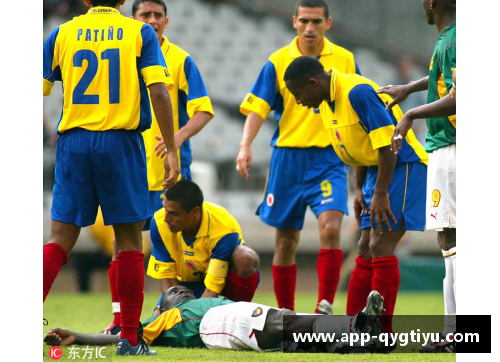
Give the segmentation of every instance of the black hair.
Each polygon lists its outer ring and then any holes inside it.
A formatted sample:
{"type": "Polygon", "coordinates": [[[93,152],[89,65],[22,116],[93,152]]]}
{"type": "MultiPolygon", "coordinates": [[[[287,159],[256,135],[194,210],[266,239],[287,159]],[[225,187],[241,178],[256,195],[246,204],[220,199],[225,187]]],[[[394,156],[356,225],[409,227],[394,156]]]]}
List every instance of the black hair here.
{"type": "Polygon", "coordinates": [[[316,59],[308,56],[302,56],[293,60],[286,70],[284,76],[285,82],[290,81],[294,83],[298,81],[302,83],[302,82],[306,81],[311,78],[317,78],[322,77],[325,72],[323,65],[316,59]]]}
{"type": "Polygon", "coordinates": [[[162,0],[135,0],[132,6],[132,15],[135,17],[136,12],[138,11],[139,7],[141,4],[149,2],[158,4],[162,6],[164,10],[165,16],[167,16],[167,7],[164,1],[162,0]]]}
{"type": "Polygon", "coordinates": [[[120,2],[122,0],[89,0],[91,4],[93,7],[102,6],[111,7],[115,8],[120,2]]]}
{"type": "Polygon", "coordinates": [[[203,194],[199,186],[195,183],[189,180],[180,180],[172,187],[165,192],[165,196],[169,201],[178,202],[180,206],[184,211],[189,212],[196,207],[202,208],[203,203],[204,199],[203,194]]]}
{"type": "Polygon", "coordinates": [[[314,8],[323,8],[324,12],[324,15],[325,19],[329,19],[329,13],[328,4],[323,0],[299,0],[296,5],[295,10],[295,16],[299,15],[298,14],[299,7],[314,8]]]}

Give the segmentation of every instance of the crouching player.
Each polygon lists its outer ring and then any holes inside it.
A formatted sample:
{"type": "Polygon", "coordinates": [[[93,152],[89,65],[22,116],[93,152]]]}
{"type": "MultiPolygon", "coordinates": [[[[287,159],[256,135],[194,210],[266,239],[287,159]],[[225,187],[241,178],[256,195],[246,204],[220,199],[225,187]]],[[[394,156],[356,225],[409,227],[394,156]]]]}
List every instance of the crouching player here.
{"type": "MultiPolygon", "coordinates": [[[[160,306],[161,315],[150,318],[144,322],[141,336],[147,345],[153,345],[169,347],[197,347],[202,348],[265,351],[280,350],[292,344],[286,342],[293,339],[293,333],[334,333],[338,335],[345,333],[364,333],[369,330],[371,336],[381,334],[380,317],[383,310],[383,297],[376,291],[370,292],[365,309],[354,316],[301,315],[296,318],[286,318],[285,315],[296,315],[293,311],[286,309],[279,309],[256,303],[242,302],[233,302],[225,298],[207,298],[197,299],[191,290],[183,286],[173,286],[165,293],[160,306]]],[[[74,344],[93,345],[103,345],[117,343],[120,336],[112,335],[78,333],[60,328],[53,328],[44,339],[46,344],[66,346],[74,344]]],[[[318,343],[313,347],[332,352],[374,352],[376,342],[372,339],[367,344],[346,342],[318,343]]]]}
{"type": "Polygon", "coordinates": [[[156,212],[151,222],[150,232],[153,248],[148,267],[147,274],[154,278],[162,280],[161,285],[162,295],[172,286],[183,285],[192,290],[196,298],[217,297],[221,294],[234,301],[251,301],[259,282],[258,264],[259,260],[257,253],[244,244],[239,224],[222,206],[204,202],[203,193],[197,184],[188,180],[181,180],[173,187],[166,191],[163,201],[163,208],[156,212]]]}
{"type": "Polygon", "coordinates": [[[392,333],[392,321],[400,280],[398,260],[394,253],[397,244],[407,230],[425,230],[425,202],[427,163],[428,155],[410,130],[397,157],[391,150],[391,140],[396,125],[403,115],[398,105],[388,112],[384,106],[393,100],[388,96],[376,94],[377,85],[370,80],[358,75],[339,74],[334,68],[327,72],[318,60],[308,57],[299,57],[292,62],[285,73],[286,86],[295,97],[297,102],[307,107],[319,108],[324,125],[329,134],[332,145],[338,155],[346,164],[355,166],[355,193],[354,210],[362,233],[358,245],[358,255],[348,288],[347,313],[351,315],[359,311],[371,290],[378,290],[385,298],[386,317],[381,319],[385,332],[392,333]]]}

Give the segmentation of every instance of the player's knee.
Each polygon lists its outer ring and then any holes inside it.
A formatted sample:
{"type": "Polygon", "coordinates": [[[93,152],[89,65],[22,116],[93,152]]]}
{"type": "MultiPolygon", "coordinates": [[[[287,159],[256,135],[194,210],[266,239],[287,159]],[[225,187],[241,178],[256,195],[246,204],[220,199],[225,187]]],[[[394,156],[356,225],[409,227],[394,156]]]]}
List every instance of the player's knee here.
{"type": "Polygon", "coordinates": [[[323,248],[327,246],[331,247],[337,247],[339,246],[340,236],[340,230],[337,223],[333,222],[327,222],[320,230],[320,236],[323,248]]]}
{"type": "Polygon", "coordinates": [[[259,264],[259,258],[257,253],[252,249],[246,246],[241,245],[236,248],[232,254],[231,259],[231,270],[241,277],[248,277],[252,275],[257,271],[259,264]]]}
{"type": "Polygon", "coordinates": [[[377,238],[377,239],[370,240],[369,247],[369,252],[372,258],[382,257],[385,256],[389,252],[387,243],[384,243],[382,239],[377,238]]]}
{"type": "Polygon", "coordinates": [[[358,255],[363,258],[369,260],[371,259],[370,248],[369,243],[370,245],[370,240],[362,237],[358,242],[357,247],[358,255]]]}
{"type": "Polygon", "coordinates": [[[290,254],[294,255],[297,249],[299,241],[298,234],[294,232],[279,231],[277,235],[276,240],[276,252],[283,254],[290,254]]]}

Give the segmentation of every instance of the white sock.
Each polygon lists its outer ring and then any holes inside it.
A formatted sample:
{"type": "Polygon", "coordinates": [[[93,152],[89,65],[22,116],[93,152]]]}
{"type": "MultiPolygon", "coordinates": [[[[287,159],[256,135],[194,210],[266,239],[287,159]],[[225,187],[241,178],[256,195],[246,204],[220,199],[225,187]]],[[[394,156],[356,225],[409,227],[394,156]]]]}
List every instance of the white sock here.
{"type": "Polygon", "coordinates": [[[456,257],[456,248],[453,248],[447,251],[443,250],[442,252],[444,257],[446,274],[443,283],[443,292],[444,298],[445,316],[444,321],[445,327],[443,331],[444,334],[453,333],[456,331],[456,312],[455,289],[455,280],[454,261],[456,257]]]}
{"type": "Polygon", "coordinates": [[[112,312],[113,314],[118,313],[122,312],[121,311],[120,308],[120,303],[118,302],[112,302],[112,312]]]}

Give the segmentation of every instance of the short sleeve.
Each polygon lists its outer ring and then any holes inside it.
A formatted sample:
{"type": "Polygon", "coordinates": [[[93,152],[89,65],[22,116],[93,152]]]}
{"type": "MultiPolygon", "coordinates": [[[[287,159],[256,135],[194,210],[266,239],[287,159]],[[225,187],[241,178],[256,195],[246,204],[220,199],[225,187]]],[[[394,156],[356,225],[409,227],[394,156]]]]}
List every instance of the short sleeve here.
{"type": "Polygon", "coordinates": [[[267,115],[273,108],[276,99],[277,89],[277,75],[275,65],[269,60],[264,66],[259,75],[250,92],[240,106],[240,112],[247,116],[251,112],[255,112],[264,119],[266,119],[267,115]]]}
{"type": "Polygon", "coordinates": [[[177,270],[175,261],[171,257],[162,239],[157,226],[154,216],[151,221],[150,234],[153,245],[152,254],[149,260],[147,272],[147,275],[157,279],[161,279],[168,278],[172,279],[177,277],[177,270]]]}
{"type": "Polygon", "coordinates": [[[56,27],[51,33],[44,44],[43,49],[43,95],[47,96],[51,94],[52,86],[56,80],[62,81],[61,73],[59,65],[57,58],[54,59],[55,44],[59,31],[59,27],[56,27]]]}
{"type": "Polygon", "coordinates": [[[444,53],[442,57],[443,59],[441,64],[440,64],[443,77],[448,92],[450,91],[453,83],[452,74],[456,67],[456,43],[451,43],[445,48],[444,53]]]}
{"type": "Polygon", "coordinates": [[[187,95],[187,110],[189,117],[192,117],[196,112],[203,111],[214,115],[212,104],[207,91],[206,87],[199,71],[191,56],[185,58],[184,67],[184,72],[186,79],[185,85],[187,86],[186,89],[182,89],[187,95]]]}
{"type": "Polygon", "coordinates": [[[387,146],[391,144],[391,139],[395,126],[392,118],[386,109],[383,102],[371,85],[367,84],[361,84],[354,87],[349,93],[349,100],[360,121],[360,125],[365,129],[369,136],[374,150],[387,146]]]}
{"type": "Polygon", "coordinates": [[[138,67],[142,75],[147,86],[156,83],[165,83],[169,90],[174,87],[174,83],[169,73],[155,32],[149,24],[144,24],[141,30],[142,44],[141,54],[138,60],[138,67]]]}

